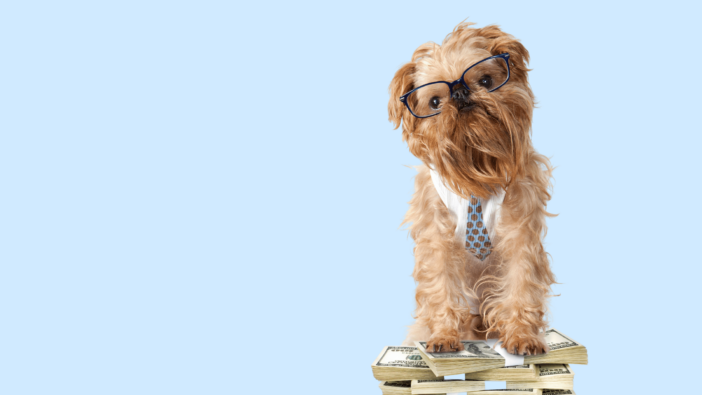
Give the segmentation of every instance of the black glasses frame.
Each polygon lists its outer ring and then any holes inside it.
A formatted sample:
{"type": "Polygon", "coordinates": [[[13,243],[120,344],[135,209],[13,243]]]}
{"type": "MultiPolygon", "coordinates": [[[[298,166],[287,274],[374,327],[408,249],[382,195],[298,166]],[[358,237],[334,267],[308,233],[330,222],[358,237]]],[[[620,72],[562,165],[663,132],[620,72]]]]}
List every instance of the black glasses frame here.
{"type": "Polygon", "coordinates": [[[419,116],[414,113],[407,102],[407,98],[414,92],[426,86],[436,84],[447,84],[449,88],[450,96],[453,96],[453,89],[456,85],[461,84],[468,90],[471,88],[465,83],[464,78],[465,74],[472,68],[486,61],[497,58],[503,59],[507,65],[508,75],[506,80],[500,85],[488,91],[489,92],[493,92],[506,84],[510,78],[509,53],[504,53],[486,58],[472,65],[464,71],[460,78],[452,82],[442,81],[436,81],[422,85],[400,96],[399,100],[405,105],[412,115],[418,118],[428,118],[440,114],[441,110],[433,114],[425,116],[419,116]]]}

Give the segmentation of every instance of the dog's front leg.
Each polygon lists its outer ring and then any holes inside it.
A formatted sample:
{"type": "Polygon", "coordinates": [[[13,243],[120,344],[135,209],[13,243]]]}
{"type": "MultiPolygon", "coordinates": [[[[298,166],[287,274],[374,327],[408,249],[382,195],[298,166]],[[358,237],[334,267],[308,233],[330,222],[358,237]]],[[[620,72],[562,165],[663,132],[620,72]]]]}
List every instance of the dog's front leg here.
{"type": "Polygon", "coordinates": [[[525,179],[514,183],[508,189],[502,207],[502,216],[499,226],[500,240],[497,247],[502,257],[501,278],[502,282],[495,292],[486,301],[484,305],[485,319],[491,332],[498,332],[504,348],[511,353],[525,355],[541,354],[549,350],[540,331],[546,328],[545,316],[550,286],[555,282],[542,241],[546,227],[546,202],[550,197],[548,190],[550,171],[547,160],[540,156],[536,156],[530,166],[525,179]],[[539,165],[545,163],[546,171],[539,165]]]}
{"type": "MultiPolygon", "coordinates": [[[[429,171],[425,166],[420,166],[415,182],[415,193],[410,203],[410,207],[403,222],[409,224],[411,235],[416,244],[414,251],[415,261],[413,276],[417,283],[416,294],[415,328],[428,328],[430,332],[427,348],[432,351],[454,351],[464,349],[460,340],[461,328],[471,322],[470,308],[466,300],[467,280],[465,270],[465,245],[455,235],[456,221],[442,201],[432,183],[429,171]]],[[[414,337],[418,332],[412,331],[408,338],[420,340],[414,337]]],[[[426,340],[427,333],[422,333],[422,340],[426,340]]]]}
{"type": "Polygon", "coordinates": [[[504,291],[488,311],[485,320],[491,324],[489,331],[499,332],[499,339],[503,342],[502,346],[510,353],[521,355],[533,355],[547,352],[548,348],[540,331],[546,327],[545,317],[547,292],[543,287],[543,282],[534,280],[534,272],[532,264],[527,257],[522,257],[521,260],[516,259],[506,263],[507,274],[503,279],[504,291]]]}
{"type": "Polygon", "coordinates": [[[464,281],[462,268],[465,258],[464,247],[454,241],[449,234],[446,238],[419,239],[415,249],[416,266],[413,276],[417,282],[416,295],[417,308],[416,312],[417,320],[426,324],[432,334],[427,342],[427,349],[436,352],[459,351],[464,349],[460,337],[462,327],[473,318],[466,300],[462,285],[464,281]]]}

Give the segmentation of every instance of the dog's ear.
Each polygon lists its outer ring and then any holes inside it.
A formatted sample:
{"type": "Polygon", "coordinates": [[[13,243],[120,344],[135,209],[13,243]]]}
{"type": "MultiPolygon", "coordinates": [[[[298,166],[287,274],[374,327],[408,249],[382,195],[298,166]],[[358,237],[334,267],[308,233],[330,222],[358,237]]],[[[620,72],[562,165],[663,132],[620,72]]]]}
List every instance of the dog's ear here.
{"type": "Polygon", "coordinates": [[[515,37],[500,30],[498,26],[492,25],[478,29],[477,35],[482,36],[489,39],[488,50],[493,55],[498,55],[504,53],[510,53],[510,68],[513,74],[516,74],[517,79],[522,79],[526,80],[528,69],[527,65],[529,61],[529,53],[522,43],[518,41],[515,37]]]}
{"type": "Polygon", "coordinates": [[[402,66],[396,73],[390,84],[389,89],[390,96],[388,106],[389,120],[394,123],[396,129],[399,127],[403,119],[407,119],[406,117],[411,115],[404,104],[399,99],[400,96],[413,89],[414,82],[412,76],[414,74],[416,63],[413,61],[402,66]]]}

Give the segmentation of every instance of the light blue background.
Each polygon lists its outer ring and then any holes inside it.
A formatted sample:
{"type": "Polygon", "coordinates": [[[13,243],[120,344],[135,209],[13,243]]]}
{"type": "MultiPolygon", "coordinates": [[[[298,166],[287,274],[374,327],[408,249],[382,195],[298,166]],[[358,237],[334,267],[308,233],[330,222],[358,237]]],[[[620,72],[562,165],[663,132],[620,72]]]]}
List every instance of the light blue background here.
{"type": "Polygon", "coordinates": [[[700,139],[700,9],[685,2],[437,2],[425,1],[332,3],[328,2],[19,2],[0,5],[0,178],[2,185],[0,223],[0,394],[170,394],[301,393],[380,394],[369,366],[383,346],[401,343],[414,306],[412,240],[399,227],[412,192],[414,171],[404,166],[418,164],[387,119],[388,86],[395,71],[426,41],[438,41],[467,16],[479,26],[495,23],[522,40],[532,54],[531,84],[540,104],[534,119],[533,144],[556,165],[554,194],[546,244],[559,282],[552,303],[552,325],[589,347],[590,366],[575,366],[577,394],[648,394],[686,391],[698,373],[699,304],[700,139]]]}

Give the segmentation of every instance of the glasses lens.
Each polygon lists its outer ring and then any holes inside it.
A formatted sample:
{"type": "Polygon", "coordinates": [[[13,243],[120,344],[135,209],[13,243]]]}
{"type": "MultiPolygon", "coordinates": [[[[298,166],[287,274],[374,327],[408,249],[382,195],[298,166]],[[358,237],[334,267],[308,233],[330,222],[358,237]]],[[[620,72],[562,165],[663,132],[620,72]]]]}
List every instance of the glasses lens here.
{"type": "Polygon", "coordinates": [[[448,84],[444,83],[435,83],[433,84],[427,85],[418,89],[411,94],[407,98],[409,106],[414,114],[417,116],[427,116],[439,113],[442,107],[450,98],[450,90],[448,84]]]}
{"type": "Polygon", "coordinates": [[[473,91],[484,90],[491,91],[496,89],[505,83],[508,77],[508,68],[507,61],[502,58],[494,58],[483,62],[482,62],[470,68],[464,75],[464,81],[469,88],[473,91]]]}

